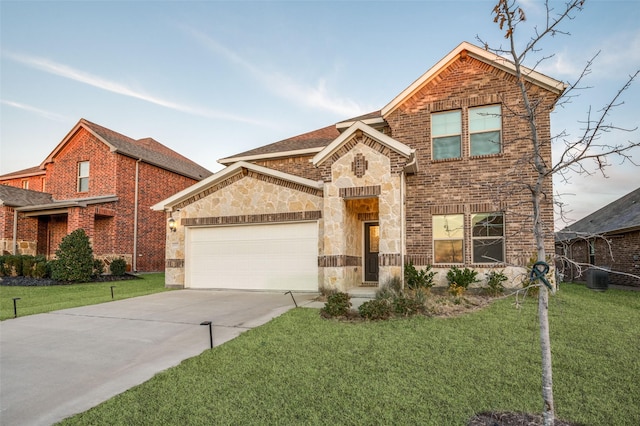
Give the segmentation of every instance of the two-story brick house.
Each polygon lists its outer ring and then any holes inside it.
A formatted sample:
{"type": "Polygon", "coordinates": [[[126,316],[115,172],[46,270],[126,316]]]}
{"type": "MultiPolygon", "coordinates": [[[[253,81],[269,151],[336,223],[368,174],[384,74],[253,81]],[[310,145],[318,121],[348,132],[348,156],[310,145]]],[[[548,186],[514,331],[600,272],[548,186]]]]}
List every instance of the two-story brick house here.
{"type": "Polygon", "coordinates": [[[78,228],[83,228],[91,240],[95,256],[107,260],[123,256],[131,269],[137,271],[158,271],[164,269],[165,239],[165,216],[151,210],[153,204],[211,175],[209,171],[165,146],[150,138],[135,140],[86,120],[81,119],[39,166],[0,176],[0,248],[3,253],[40,254],[52,257],[63,237],[78,228]]]}
{"type": "MultiPolygon", "coordinates": [[[[462,43],[379,111],[219,160],[227,168],[155,205],[153,209],[164,210],[174,226],[167,234],[166,285],[179,287],[302,290],[314,291],[324,287],[344,290],[359,285],[377,285],[402,274],[403,265],[410,261],[420,268],[431,264],[436,271],[445,272],[452,266],[468,267],[484,272],[498,268],[515,277],[535,251],[532,229],[531,194],[525,188],[537,177],[527,156],[532,150],[528,122],[522,118],[523,104],[514,73],[514,66],[509,61],[469,43],[462,43]]],[[[565,84],[529,69],[523,70],[532,102],[538,107],[536,117],[544,161],[551,162],[550,113],[565,84]]],[[[553,209],[550,197],[542,204],[542,218],[552,227],[553,209]]],[[[553,247],[552,233],[546,243],[550,254],[553,247]]],[[[553,194],[550,181],[545,193],[553,194]]],[[[442,282],[445,273],[436,276],[442,282]]]]}

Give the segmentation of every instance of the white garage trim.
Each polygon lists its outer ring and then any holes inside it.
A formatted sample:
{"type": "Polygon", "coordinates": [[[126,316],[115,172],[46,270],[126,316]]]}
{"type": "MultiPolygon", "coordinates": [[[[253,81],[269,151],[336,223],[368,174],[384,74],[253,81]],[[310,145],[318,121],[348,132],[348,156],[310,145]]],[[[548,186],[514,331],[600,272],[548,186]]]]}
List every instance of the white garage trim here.
{"type": "Polygon", "coordinates": [[[273,290],[318,291],[318,222],[303,222],[211,227],[186,227],[185,256],[185,287],[190,288],[232,289],[255,290],[273,290]]]}

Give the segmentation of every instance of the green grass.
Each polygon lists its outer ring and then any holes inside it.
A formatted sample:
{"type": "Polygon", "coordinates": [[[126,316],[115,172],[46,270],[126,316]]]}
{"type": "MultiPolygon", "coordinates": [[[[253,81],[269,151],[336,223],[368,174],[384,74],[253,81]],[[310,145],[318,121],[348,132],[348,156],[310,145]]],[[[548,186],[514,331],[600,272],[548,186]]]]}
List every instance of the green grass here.
{"type": "Polygon", "coordinates": [[[13,298],[18,297],[17,306],[18,316],[24,316],[81,306],[96,304],[111,301],[111,286],[115,286],[114,291],[114,300],[118,300],[155,293],[168,290],[164,287],[164,273],[159,273],[140,275],[142,279],[99,283],[92,283],[52,286],[34,287],[20,287],[0,286],[0,320],[14,317],[13,304],[13,298]]]}
{"type": "MultiPolygon", "coordinates": [[[[535,301],[531,299],[518,311],[510,298],[496,302],[484,310],[455,318],[415,318],[371,323],[345,323],[321,319],[318,310],[303,308],[294,309],[265,325],[157,375],[152,379],[88,411],[66,420],[62,424],[101,424],[124,425],[154,424],[229,425],[293,424],[360,425],[386,424],[464,425],[475,413],[494,410],[541,412],[540,357],[535,301]]],[[[552,298],[550,308],[556,417],[589,425],[635,425],[640,424],[640,321],[640,293],[611,290],[599,294],[577,285],[564,285],[560,293],[552,298]]]]}

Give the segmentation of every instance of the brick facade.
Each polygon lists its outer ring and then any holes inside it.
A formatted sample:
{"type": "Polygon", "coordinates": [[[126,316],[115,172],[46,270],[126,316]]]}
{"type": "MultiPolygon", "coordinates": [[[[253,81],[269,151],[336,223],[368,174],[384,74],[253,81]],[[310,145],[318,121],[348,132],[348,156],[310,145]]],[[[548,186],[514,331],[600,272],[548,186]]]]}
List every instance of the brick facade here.
{"type": "MultiPolygon", "coordinates": [[[[465,236],[470,236],[470,217],[471,213],[505,212],[506,263],[522,264],[536,251],[531,231],[532,227],[530,196],[523,186],[535,182],[535,175],[525,154],[532,151],[527,122],[514,115],[522,112],[521,96],[512,76],[475,59],[468,57],[459,59],[387,118],[393,138],[415,149],[420,170],[417,174],[407,176],[406,205],[407,255],[433,262],[432,212],[439,214],[464,213],[465,236]],[[471,158],[469,151],[468,107],[498,104],[502,106],[502,153],[471,158]],[[431,144],[431,113],[462,109],[462,159],[432,161],[431,144]]],[[[547,161],[551,158],[549,113],[555,101],[555,95],[530,86],[530,95],[541,102],[537,119],[543,150],[542,155],[547,161]]],[[[542,217],[549,230],[546,246],[549,253],[553,248],[553,202],[549,199],[542,204],[542,217]]],[[[465,264],[471,264],[471,239],[465,237],[465,264]]],[[[551,179],[544,188],[546,193],[551,193],[551,179]]]]}
{"type": "Polygon", "coordinates": [[[640,229],[613,235],[607,235],[590,239],[580,239],[568,242],[556,244],[556,254],[570,259],[579,264],[580,268],[567,262],[557,266],[564,277],[564,281],[586,281],[589,265],[612,270],[618,273],[608,273],[609,284],[640,287],[640,261],[640,229]],[[591,259],[590,244],[593,243],[593,259],[591,259]]]}
{"type": "MultiPolygon", "coordinates": [[[[46,191],[51,194],[56,203],[79,200],[78,205],[66,205],[58,210],[54,205],[39,212],[20,212],[18,216],[18,254],[41,254],[52,258],[63,237],[78,228],[84,229],[90,239],[95,256],[108,261],[121,256],[128,262],[128,268],[143,272],[164,270],[166,217],[162,212],[152,211],[150,207],[165,198],[197,182],[198,180],[157,166],[145,161],[115,152],[92,131],[91,126],[79,125],[52,154],[44,163],[44,175],[38,173],[28,177],[10,177],[0,180],[1,184],[21,188],[23,179],[30,179],[29,188],[41,188],[44,182],[46,191]],[[83,161],[89,161],[89,180],[88,191],[78,192],[78,164],[83,161]]],[[[12,252],[13,228],[13,210],[5,207],[0,219],[4,252],[12,252]]]]}

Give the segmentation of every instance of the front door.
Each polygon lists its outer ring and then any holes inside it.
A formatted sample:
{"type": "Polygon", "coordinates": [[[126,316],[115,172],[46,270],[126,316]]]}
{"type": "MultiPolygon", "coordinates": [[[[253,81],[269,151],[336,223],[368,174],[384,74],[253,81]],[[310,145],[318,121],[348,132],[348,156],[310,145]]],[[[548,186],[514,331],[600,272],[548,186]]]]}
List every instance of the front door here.
{"type": "Polygon", "coordinates": [[[364,280],[368,282],[378,282],[378,265],[379,243],[379,223],[365,223],[364,234],[364,280]]]}

